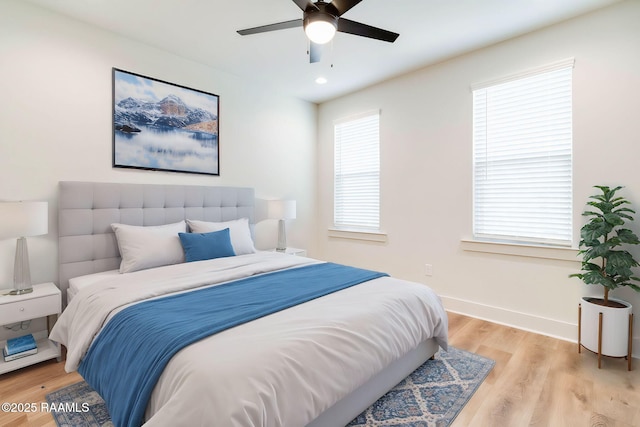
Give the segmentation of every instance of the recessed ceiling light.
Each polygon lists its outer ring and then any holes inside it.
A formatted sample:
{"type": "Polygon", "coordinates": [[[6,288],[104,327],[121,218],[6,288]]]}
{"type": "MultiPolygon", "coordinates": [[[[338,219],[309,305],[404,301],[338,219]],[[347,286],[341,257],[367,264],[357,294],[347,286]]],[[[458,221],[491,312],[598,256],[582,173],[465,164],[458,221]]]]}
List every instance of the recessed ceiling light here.
{"type": "Polygon", "coordinates": [[[318,84],[323,84],[327,83],[328,80],[324,77],[319,77],[314,81],[318,84]]]}

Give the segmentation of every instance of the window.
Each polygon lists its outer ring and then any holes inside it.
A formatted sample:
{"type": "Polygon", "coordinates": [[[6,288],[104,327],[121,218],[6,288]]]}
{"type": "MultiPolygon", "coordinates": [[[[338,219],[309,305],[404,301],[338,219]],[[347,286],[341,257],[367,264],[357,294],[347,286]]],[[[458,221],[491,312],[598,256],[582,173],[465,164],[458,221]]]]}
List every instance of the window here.
{"type": "Polygon", "coordinates": [[[334,122],[334,226],[339,229],[347,229],[377,231],[380,225],[379,214],[379,205],[380,193],[379,189],[380,171],[379,140],[379,112],[376,111],[334,122]]]}
{"type": "Polygon", "coordinates": [[[572,244],[572,80],[573,58],[503,80],[473,87],[474,238],[568,246],[572,244]]]}

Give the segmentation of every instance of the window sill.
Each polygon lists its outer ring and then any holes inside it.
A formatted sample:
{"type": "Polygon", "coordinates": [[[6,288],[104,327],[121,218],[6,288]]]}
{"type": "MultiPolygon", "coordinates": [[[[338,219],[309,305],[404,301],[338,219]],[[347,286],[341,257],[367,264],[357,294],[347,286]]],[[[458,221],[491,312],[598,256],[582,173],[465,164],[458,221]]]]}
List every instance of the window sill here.
{"type": "Polygon", "coordinates": [[[328,236],[331,238],[335,238],[356,240],[383,243],[387,243],[387,234],[383,232],[377,231],[370,231],[354,230],[340,229],[330,228],[328,231],[328,236]]]}
{"type": "Polygon", "coordinates": [[[578,256],[578,249],[565,247],[557,247],[537,245],[508,243],[494,242],[462,239],[461,242],[461,248],[466,251],[489,253],[535,258],[549,259],[581,263],[581,259],[578,256]]]}

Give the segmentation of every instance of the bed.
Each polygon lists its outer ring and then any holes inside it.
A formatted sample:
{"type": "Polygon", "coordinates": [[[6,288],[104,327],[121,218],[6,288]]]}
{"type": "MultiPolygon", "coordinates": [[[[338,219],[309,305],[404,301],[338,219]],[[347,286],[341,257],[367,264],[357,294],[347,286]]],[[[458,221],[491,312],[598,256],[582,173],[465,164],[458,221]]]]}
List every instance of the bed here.
{"type": "MultiPolygon", "coordinates": [[[[152,426],[173,425],[268,426],[338,426],[345,425],[434,354],[441,347],[447,347],[447,318],[439,298],[426,286],[359,269],[281,253],[255,251],[250,241],[254,220],[254,190],[249,188],[77,182],[59,183],[59,257],[60,287],[68,304],[50,336],[67,347],[66,370],[78,370],[105,398],[115,424],[152,426]],[[148,267],[145,258],[134,251],[163,246],[149,241],[133,250],[122,242],[137,242],[138,233],[156,227],[163,232],[189,220],[189,225],[181,237],[186,260],[148,267]],[[211,316],[208,311],[194,320],[185,313],[195,312],[199,303],[206,310],[223,310],[230,319],[256,305],[275,306],[274,310],[210,334],[197,335],[211,316]],[[141,373],[137,384],[131,375],[116,381],[116,375],[130,375],[146,357],[156,360],[144,339],[152,340],[156,335],[172,329],[181,336],[181,346],[163,345],[158,350],[166,361],[156,375],[141,373]],[[197,257],[187,243],[199,235],[232,243],[233,256],[197,257]],[[122,397],[149,388],[148,398],[140,398],[135,410],[122,410],[122,397]],[[278,297],[274,283],[290,286],[290,292],[304,294],[300,303],[290,303],[289,294],[278,297]],[[348,274],[360,277],[357,283],[340,284],[330,291],[309,289],[327,287],[330,280],[343,280],[348,274]],[[121,273],[122,267],[133,258],[137,268],[121,273]],[[143,322],[158,318],[155,326],[137,326],[135,318],[143,322]],[[272,303],[281,298],[287,305],[272,303]],[[308,276],[319,277],[316,285],[308,276]],[[222,297],[236,302],[229,306],[222,297]],[[187,310],[172,304],[186,304],[187,310]],[[244,297],[235,294],[241,287],[244,297]]],[[[173,337],[154,340],[173,344],[173,337]]]]}

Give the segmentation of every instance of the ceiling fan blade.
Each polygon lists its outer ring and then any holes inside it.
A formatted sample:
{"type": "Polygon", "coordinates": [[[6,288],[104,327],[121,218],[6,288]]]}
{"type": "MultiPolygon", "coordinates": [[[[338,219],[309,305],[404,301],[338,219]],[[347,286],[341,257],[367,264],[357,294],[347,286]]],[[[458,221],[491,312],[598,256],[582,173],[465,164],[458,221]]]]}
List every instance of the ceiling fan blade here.
{"type": "Polygon", "coordinates": [[[310,50],[309,48],[310,63],[315,63],[320,62],[322,54],[323,49],[323,45],[318,44],[310,41],[310,50]]]}
{"type": "Polygon", "coordinates": [[[331,3],[333,6],[337,11],[339,16],[343,14],[355,6],[363,0],[333,0],[331,3]]]}
{"type": "Polygon", "coordinates": [[[306,11],[309,7],[319,10],[319,9],[312,1],[308,0],[293,0],[293,1],[302,11],[306,11]]]}
{"type": "Polygon", "coordinates": [[[241,35],[248,35],[266,32],[299,27],[303,27],[303,20],[301,19],[294,20],[288,21],[267,25],[246,29],[242,30],[238,30],[237,33],[241,35]]]}
{"type": "Polygon", "coordinates": [[[397,38],[399,34],[357,22],[343,18],[339,18],[337,31],[380,40],[393,43],[397,38]]]}

